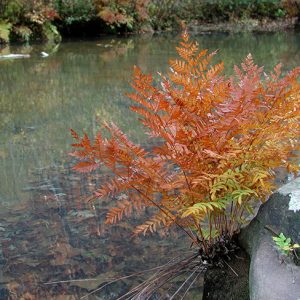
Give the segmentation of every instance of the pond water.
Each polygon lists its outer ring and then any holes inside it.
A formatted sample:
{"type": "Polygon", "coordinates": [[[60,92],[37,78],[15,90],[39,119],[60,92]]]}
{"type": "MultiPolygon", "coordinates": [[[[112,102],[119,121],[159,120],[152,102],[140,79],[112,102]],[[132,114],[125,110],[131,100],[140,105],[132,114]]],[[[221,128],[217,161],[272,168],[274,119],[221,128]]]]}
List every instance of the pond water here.
{"type": "MultiPolygon", "coordinates": [[[[110,201],[98,204],[94,210],[83,199],[95,189],[97,183],[105,174],[80,176],[71,170],[74,161],[66,154],[71,151],[69,128],[94,134],[101,126],[101,121],[114,121],[134,140],[144,144],[146,140],[137,119],[128,109],[130,102],[124,95],[128,90],[133,64],[148,72],[166,71],[168,59],[175,56],[175,47],[179,40],[177,36],[166,35],[153,37],[106,38],[89,41],[69,41],[54,47],[50,45],[0,47],[0,54],[20,53],[29,54],[31,58],[0,60],[0,299],[79,299],[110,279],[157,266],[164,263],[184,249],[188,249],[189,244],[176,230],[167,235],[162,232],[148,237],[131,239],[132,224],[138,224],[135,218],[129,225],[125,222],[109,227],[102,225],[110,201]],[[93,277],[94,281],[76,281],[45,284],[50,282],[65,281],[93,277]],[[49,53],[49,57],[41,58],[41,51],[49,53]]],[[[226,72],[230,73],[234,63],[240,63],[250,51],[256,62],[268,71],[280,61],[286,70],[300,64],[300,32],[271,34],[241,34],[231,35],[219,34],[203,35],[195,37],[203,48],[220,49],[219,56],[226,64],[226,72]]],[[[84,299],[115,299],[141,278],[118,281],[84,299]]],[[[200,277],[186,298],[201,299],[202,281],[200,277]]],[[[176,287],[168,286],[169,291],[157,298],[165,299],[176,287]]],[[[179,278],[176,284],[180,284],[183,279],[179,278]]]]}

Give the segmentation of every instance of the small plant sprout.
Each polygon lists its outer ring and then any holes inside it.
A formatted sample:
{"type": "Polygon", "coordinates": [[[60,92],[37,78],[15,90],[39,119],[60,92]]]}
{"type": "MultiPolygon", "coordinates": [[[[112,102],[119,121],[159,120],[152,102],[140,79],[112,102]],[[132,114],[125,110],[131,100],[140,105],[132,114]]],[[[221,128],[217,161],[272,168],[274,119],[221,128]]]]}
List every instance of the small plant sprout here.
{"type": "Polygon", "coordinates": [[[300,248],[300,245],[296,243],[294,244],[291,243],[291,238],[288,238],[282,233],[281,232],[279,236],[274,236],[273,239],[277,247],[280,251],[282,253],[286,255],[287,255],[292,252],[293,252],[298,248],[300,248]]]}

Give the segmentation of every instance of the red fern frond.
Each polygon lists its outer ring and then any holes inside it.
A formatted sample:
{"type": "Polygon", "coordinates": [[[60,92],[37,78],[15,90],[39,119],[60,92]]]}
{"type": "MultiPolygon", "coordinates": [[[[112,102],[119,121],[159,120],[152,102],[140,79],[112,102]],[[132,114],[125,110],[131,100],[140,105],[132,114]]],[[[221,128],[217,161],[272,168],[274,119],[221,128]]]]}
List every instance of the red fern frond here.
{"type": "Polygon", "coordinates": [[[93,171],[99,168],[99,164],[95,162],[88,161],[84,161],[82,162],[78,162],[73,168],[73,170],[83,173],[88,173],[93,171]]]}
{"type": "Polygon", "coordinates": [[[79,140],[80,140],[80,139],[77,133],[72,129],[70,129],[71,135],[72,135],[74,139],[79,140]]]}

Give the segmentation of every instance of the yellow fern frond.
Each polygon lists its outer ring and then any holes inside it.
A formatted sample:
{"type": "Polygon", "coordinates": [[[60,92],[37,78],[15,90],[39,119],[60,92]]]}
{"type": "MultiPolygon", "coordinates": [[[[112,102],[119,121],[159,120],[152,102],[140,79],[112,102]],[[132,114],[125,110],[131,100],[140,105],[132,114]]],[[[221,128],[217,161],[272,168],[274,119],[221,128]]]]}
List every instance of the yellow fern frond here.
{"type": "Polygon", "coordinates": [[[218,200],[220,201],[212,202],[203,202],[194,204],[194,205],[183,210],[183,212],[181,216],[183,218],[193,215],[197,217],[202,214],[206,214],[210,212],[211,211],[217,210],[221,210],[225,209],[227,202],[226,200],[222,199],[218,200]]]}

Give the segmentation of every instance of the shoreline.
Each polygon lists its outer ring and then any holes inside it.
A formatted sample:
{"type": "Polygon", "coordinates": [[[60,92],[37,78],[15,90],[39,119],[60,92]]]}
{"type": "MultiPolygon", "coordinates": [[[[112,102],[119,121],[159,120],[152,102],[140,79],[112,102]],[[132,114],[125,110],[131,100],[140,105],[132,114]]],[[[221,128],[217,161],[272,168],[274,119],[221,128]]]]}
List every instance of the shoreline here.
{"type": "Polygon", "coordinates": [[[294,17],[292,18],[280,19],[276,20],[266,19],[251,19],[237,20],[229,22],[207,23],[198,22],[197,20],[191,21],[187,26],[188,31],[192,34],[206,34],[219,32],[222,33],[229,33],[252,32],[258,32],[262,33],[267,32],[275,32],[282,31],[297,30],[300,21],[298,17],[294,17]]]}
{"type": "MultiPolygon", "coordinates": [[[[300,29],[300,17],[292,17],[294,18],[271,19],[267,18],[263,19],[239,19],[231,21],[210,23],[193,20],[188,23],[186,27],[190,34],[200,34],[223,33],[230,33],[253,32],[263,33],[272,32],[280,32],[300,29]]],[[[6,32],[6,39],[1,38],[1,27],[0,30],[0,48],[4,46],[18,44],[31,44],[39,42],[45,43],[50,42],[50,43],[59,44],[62,40],[74,37],[80,38],[81,37],[92,37],[90,38],[101,36],[117,36],[138,35],[142,36],[146,34],[159,34],[169,32],[179,32],[181,29],[173,27],[169,30],[162,31],[160,30],[155,30],[148,24],[147,24],[136,31],[124,33],[117,32],[112,34],[100,30],[96,33],[90,34],[88,30],[84,30],[84,26],[88,27],[89,23],[82,23],[83,29],[80,33],[75,36],[71,33],[66,35],[63,31],[58,31],[56,26],[51,23],[47,23],[45,33],[42,27],[41,28],[42,35],[28,40],[19,40],[14,38],[13,27],[9,28],[10,32],[6,32]]],[[[3,20],[0,20],[0,26],[4,22],[3,20]]]]}

